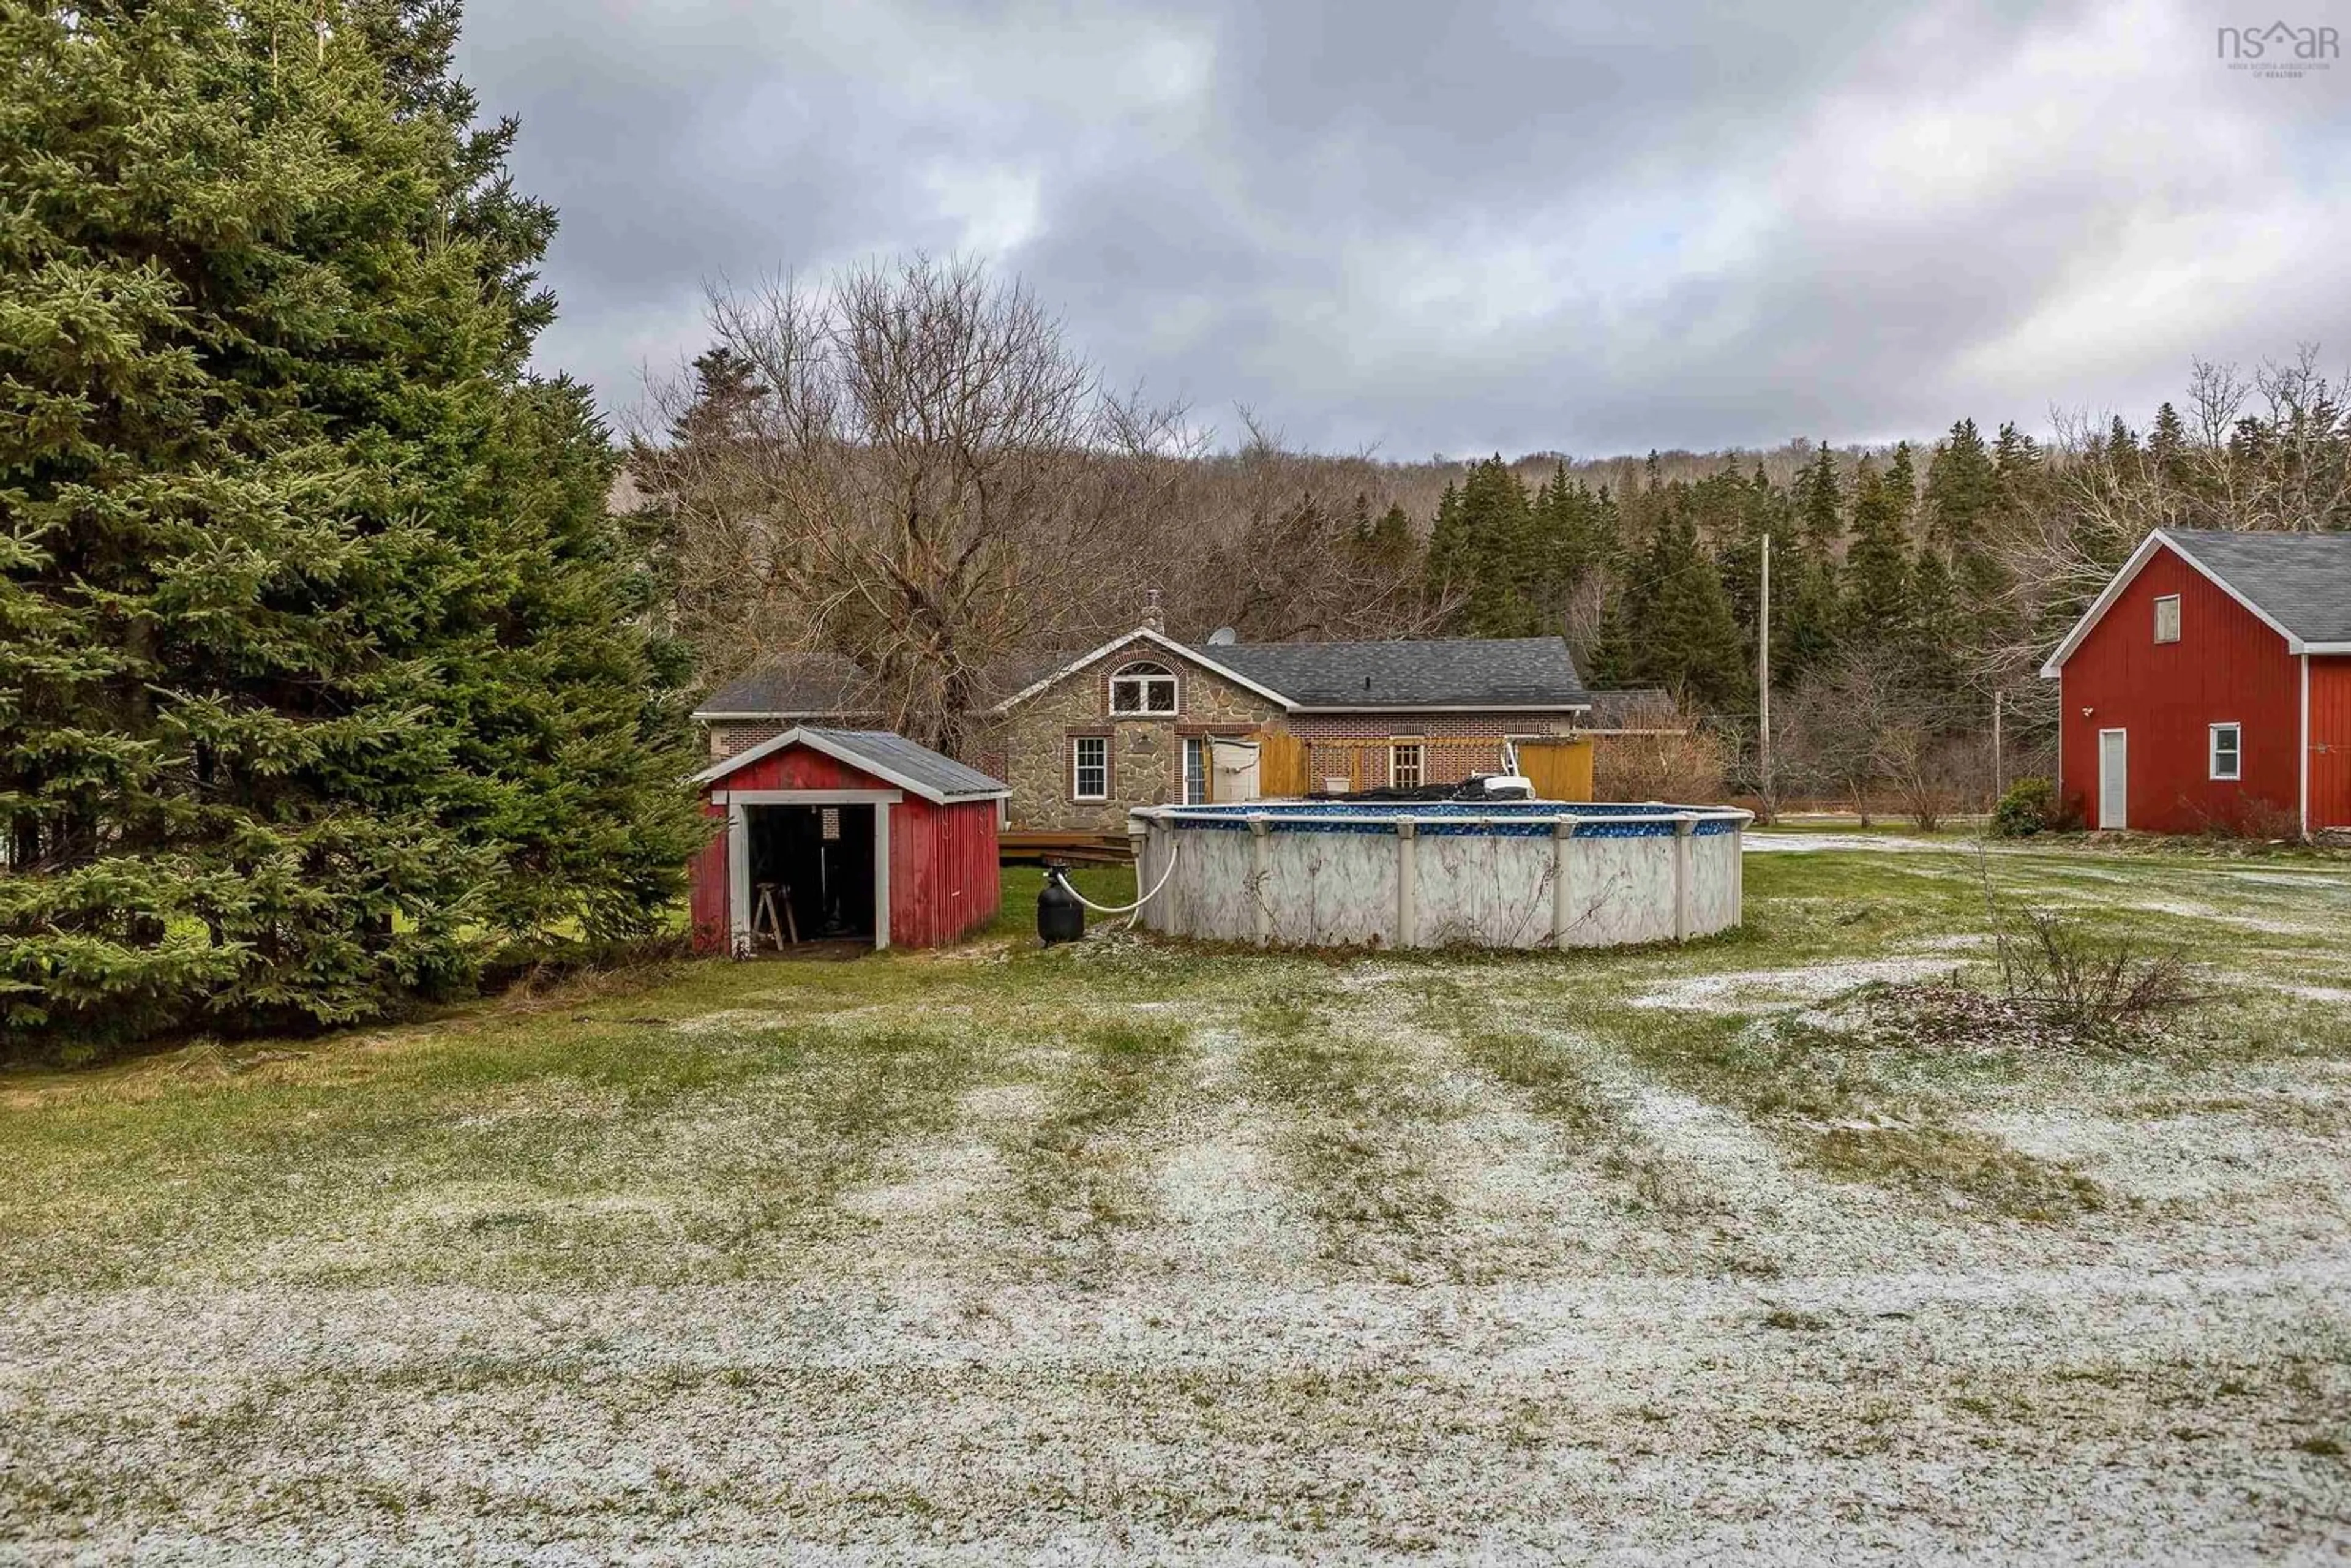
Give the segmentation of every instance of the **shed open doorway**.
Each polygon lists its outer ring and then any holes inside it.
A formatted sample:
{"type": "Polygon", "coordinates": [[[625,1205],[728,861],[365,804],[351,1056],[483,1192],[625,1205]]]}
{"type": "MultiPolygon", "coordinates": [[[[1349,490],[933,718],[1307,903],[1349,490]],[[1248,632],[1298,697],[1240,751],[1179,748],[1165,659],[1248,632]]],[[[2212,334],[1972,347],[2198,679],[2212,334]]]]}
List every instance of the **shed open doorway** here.
{"type": "Polygon", "coordinates": [[[784,942],[871,941],[874,936],[877,907],[874,850],[874,803],[843,803],[751,805],[745,808],[752,908],[760,939],[769,936],[760,898],[763,893],[773,896],[776,933],[784,942]]]}

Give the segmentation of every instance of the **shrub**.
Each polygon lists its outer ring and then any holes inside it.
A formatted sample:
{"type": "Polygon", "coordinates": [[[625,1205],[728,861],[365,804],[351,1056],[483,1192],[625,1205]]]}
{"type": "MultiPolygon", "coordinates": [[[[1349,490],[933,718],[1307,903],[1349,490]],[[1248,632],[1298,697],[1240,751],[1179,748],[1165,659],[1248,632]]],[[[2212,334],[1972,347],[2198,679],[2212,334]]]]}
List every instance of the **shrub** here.
{"type": "Polygon", "coordinates": [[[2126,933],[2110,935],[2044,909],[2011,910],[1999,897],[1991,881],[1990,857],[1979,847],[1978,875],[1993,933],[2002,995],[2011,1008],[2026,1011],[2076,1040],[2114,1042],[2156,1031],[2178,1011],[2204,998],[2194,989],[2184,956],[2177,946],[2145,946],[2126,933]]]}
{"type": "Polygon", "coordinates": [[[1719,737],[1693,727],[1686,733],[1605,737],[1599,741],[1594,758],[1596,800],[1614,801],[1708,802],[1723,797],[1729,749],[1719,737]]]}
{"type": "Polygon", "coordinates": [[[2002,838],[2028,837],[2058,827],[2063,819],[2063,809],[2053,784],[2046,778],[2030,777],[2018,780],[2003,793],[1993,810],[1991,827],[1994,836],[2002,838]]]}
{"type": "Polygon", "coordinates": [[[1996,934],[1997,952],[2005,994],[2011,1003],[2032,1009],[2053,1025],[2081,1040],[2107,1040],[2156,1029],[2181,1009],[2201,999],[2191,985],[2185,961],[2178,948],[2142,948],[2126,935],[2105,936],[2046,911],[2024,911],[2022,932],[2004,927],[1996,934]]]}

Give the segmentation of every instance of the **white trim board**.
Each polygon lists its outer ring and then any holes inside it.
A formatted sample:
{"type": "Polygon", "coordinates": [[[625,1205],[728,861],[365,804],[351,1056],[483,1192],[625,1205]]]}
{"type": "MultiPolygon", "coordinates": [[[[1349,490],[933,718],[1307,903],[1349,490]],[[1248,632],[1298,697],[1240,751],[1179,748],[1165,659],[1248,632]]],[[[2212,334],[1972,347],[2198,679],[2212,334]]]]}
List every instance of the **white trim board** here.
{"type": "Polygon", "coordinates": [[[728,917],[731,954],[738,959],[751,956],[754,949],[750,924],[750,897],[747,808],[754,806],[849,804],[873,805],[874,946],[878,950],[890,946],[890,854],[892,807],[904,798],[896,790],[745,790],[715,792],[715,798],[727,806],[728,917]]]}
{"type": "Polygon", "coordinates": [[[2351,652],[2351,644],[2305,642],[2229,582],[2163,529],[2156,529],[2147,536],[2044,663],[2039,674],[2045,679],[2057,679],[2065,662],[2137,577],[2158,549],[2167,549],[2283,639],[2290,655],[2351,652]]]}
{"type": "Polygon", "coordinates": [[[2300,697],[2297,737],[2299,752],[2297,815],[2301,835],[2306,840],[2310,833],[2310,719],[2311,712],[2310,654],[2306,651],[2300,659],[2300,697]]]}
{"type": "Polygon", "coordinates": [[[710,797],[715,803],[747,805],[811,805],[881,803],[897,803],[904,798],[900,789],[782,789],[713,790],[710,797]]]}
{"type": "Polygon", "coordinates": [[[812,721],[831,719],[844,721],[873,710],[696,710],[689,716],[692,719],[707,722],[726,721],[812,721]]]}
{"type": "Polygon", "coordinates": [[[698,786],[711,784],[749,764],[794,745],[802,745],[859,771],[883,779],[935,804],[1006,799],[1011,792],[1008,788],[977,791],[946,792],[899,773],[805,727],[796,727],[695,774],[691,781],[698,786]]]}
{"type": "Polygon", "coordinates": [[[1155,643],[1182,659],[1232,682],[1288,711],[1295,706],[1287,697],[1149,627],[1139,627],[1116,637],[1004,698],[985,711],[990,714],[1001,714],[1117,651],[1139,640],[1155,643]]]}
{"type": "Polygon", "coordinates": [[[1301,716],[1406,714],[1458,714],[1577,713],[1592,711],[1593,704],[1520,703],[1499,705],[1466,705],[1453,704],[1322,706],[1297,706],[1290,711],[1301,716]]]}

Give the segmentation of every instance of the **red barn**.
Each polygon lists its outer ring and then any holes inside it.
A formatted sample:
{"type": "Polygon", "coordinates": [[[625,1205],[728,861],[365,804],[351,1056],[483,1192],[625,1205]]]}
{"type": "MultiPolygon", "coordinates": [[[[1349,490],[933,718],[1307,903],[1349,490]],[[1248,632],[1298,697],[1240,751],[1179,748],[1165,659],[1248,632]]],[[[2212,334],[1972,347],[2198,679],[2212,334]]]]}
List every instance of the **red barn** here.
{"type": "Polygon", "coordinates": [[[755,923],[763,937],[771,925],[789,937],[871,940],[874,946],[946,945],[992,918],[1000,904],[997,831],[1006,785],[891,732],[796,727],[729,758],[695,777],[708,813],[726,825],[691,864],[691,907],[695,946],[705,951],[751,952],[755,923]]]}
{"type": "Polygon", "coordinates": [[[2053,653],[2041,673],[2061,684],[2060,789],[2096,828],[2192,832],[2211,827],[2311,832],[2351,824],[2351,534],[2172,530],[2151,533],[2053,653]]]}

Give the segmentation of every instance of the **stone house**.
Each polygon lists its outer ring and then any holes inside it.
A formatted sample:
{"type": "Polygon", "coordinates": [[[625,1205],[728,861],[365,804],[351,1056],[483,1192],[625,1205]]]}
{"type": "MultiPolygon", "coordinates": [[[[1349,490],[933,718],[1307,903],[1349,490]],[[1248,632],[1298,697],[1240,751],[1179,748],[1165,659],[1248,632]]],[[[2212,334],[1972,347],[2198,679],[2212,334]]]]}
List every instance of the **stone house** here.
{"type": "MultiPolygon", "coordinates": [[[[1294,735],[1309,745],[1312,775],[1380,785],[1449,783],[1503,766],[1505,741],[1576,734],[1635,694],[1586,693],[1563,638],[1241,644],[1225,633],[1194,645],[1169,637],[1152,613],[1143,624],[1083,653],[1039,661],[1026,673],[998,678],[1004,695],[982,713],[966,762],[1008,784],[1008,821],[1015,831],[1122,833],[1130,807],[1203,800],[1214,786],[1215,742],[1264,733],[1294,735]]],[[[768,714],[761,705],[778,692],[799,703],[856,701],[854,682],[788,679],[772,673],[723,688],[697,716],[710,725],[713,756],[722,757],[792,722],[849,722],[852,715],[768,714]]]]}

